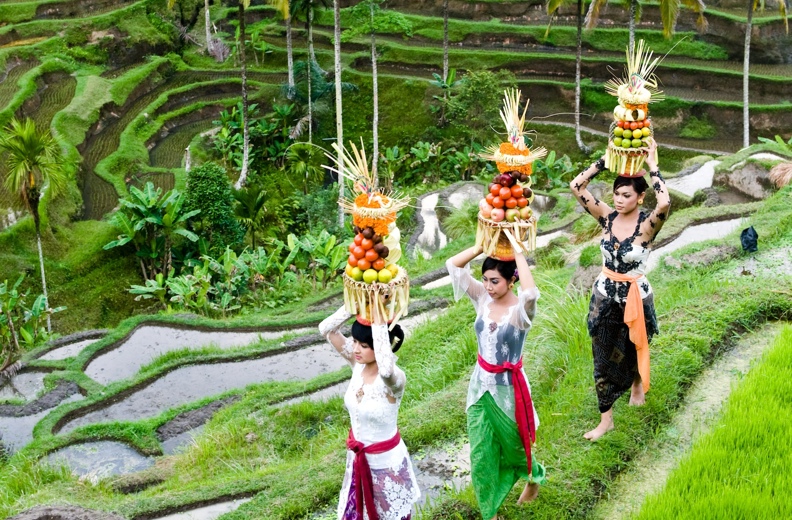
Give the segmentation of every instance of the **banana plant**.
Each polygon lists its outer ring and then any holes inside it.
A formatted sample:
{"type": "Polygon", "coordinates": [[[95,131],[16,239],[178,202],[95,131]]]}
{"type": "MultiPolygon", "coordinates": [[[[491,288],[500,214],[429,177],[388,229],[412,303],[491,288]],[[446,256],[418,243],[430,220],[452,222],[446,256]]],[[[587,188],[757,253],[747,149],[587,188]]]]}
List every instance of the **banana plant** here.
{"type": "Polygon", "coordinates": [[[135,301],[150,299],[154,298],[158,299],[163,306],[164,309],[168,310],[168,305],[166,300],[167,288],[164,273],[157,273],[154,278],[146,280],[144,285],[132,285],[128,291],[135,296],[136,294],[135,301]]]}

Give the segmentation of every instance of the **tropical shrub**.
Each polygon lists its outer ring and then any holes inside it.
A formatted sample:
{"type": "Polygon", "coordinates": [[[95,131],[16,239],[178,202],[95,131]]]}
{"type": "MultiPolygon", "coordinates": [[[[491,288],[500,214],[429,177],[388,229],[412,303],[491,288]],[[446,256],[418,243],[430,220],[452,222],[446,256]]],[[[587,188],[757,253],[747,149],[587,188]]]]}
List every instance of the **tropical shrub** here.
{"type": "Polygon", "coordinates": [[[47,308],[47,301],[43,294],[38,295],[29,303],[30,292],[23,292],[20,288],[25,276],[21,275],[13,285],[9,284],[7,279],[0,284],[0,376],[10,366],[14,364],[25,349],[32,349],[45,343],[49,338],[46,325],[47,316],[65,310],[65,307],[47,308]]]}
{"type": "Polygon", "coordinates": [[[122,232],[117,239],[103,246],[105,250],[131,244],[135,250],[144,280],[154,279],[157,274],[170,273],[173,266],[173,249],[174,241],[179,235],[195,243],[199,238],[196,234],[186,228],[187,220],[200,213],[200,210],[185,211],[183,207],[184,203],[184,195],[176,189],[163,193],[161,188],[155,188],[152,182],[147,182],[142,191],[134,186],[129,187],[130,196],[120,200],[121,210],[113,215],[112,223],[122,232]]]}
{"type": "Polygon", "coordinates": [[[187,213],[198,210],[198,214],[187,223],[189,228],[208,243],[208,251],[213,254],[220,254],[228,247],[235,249],[241,249],[245,234],[245,230],[240,222],[235,218],[234,207],[234,197],[232,193],[232,187],[225,170],[221,167],[213,163],[205,163],[189,172],[185,194],[184,209],[187,213]]]}
{"type": "Polygon", "coordinates": [[[536,186],[542,188],[550,190],[565,187],[571,181],[578,169],[577,165],[572,162],[570,158],[566,155],[557,158],[555,151],[550,151],[544,159],[538,159],[533,162],[533,174],[532,178],[536,186]]]}

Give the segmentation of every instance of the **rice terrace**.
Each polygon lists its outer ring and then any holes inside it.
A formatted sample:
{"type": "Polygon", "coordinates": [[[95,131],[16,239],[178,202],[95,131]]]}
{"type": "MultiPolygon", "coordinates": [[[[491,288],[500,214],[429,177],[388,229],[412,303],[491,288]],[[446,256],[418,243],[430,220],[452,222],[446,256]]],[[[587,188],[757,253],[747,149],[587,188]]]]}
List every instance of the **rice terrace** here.
{"type": "Polygon", "coordinates": [[[792,519],[792,399],[792,39],[785,0],[756,3],[732,0],[548,0],[0,0],[0,517],[18,520],[271,520],[792,519]]]}

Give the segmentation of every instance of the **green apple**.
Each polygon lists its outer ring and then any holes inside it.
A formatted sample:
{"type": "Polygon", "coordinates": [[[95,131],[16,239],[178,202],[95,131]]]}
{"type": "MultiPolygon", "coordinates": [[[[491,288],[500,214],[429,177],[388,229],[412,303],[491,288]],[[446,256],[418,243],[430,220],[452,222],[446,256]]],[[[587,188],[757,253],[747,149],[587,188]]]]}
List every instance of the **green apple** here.
{"type": "Polygon", "coordinates": [[[352,267],[350,277],[354,279],[355,281],[359,281],[363,280],[363,271],[358,267],[352,267]]]}
{"type": "Polygon", "coordinates": [[[634,129],[636,130],[632,130],[632,137],[640,139],[643,135],[642,130],[638,129],[634,129]]]}
{"type": "Polygon", "coordinates": [[[615,127],[613,131],[613,135],[616,137],[622,137],[623,133],[622,128],[618,127],[615,127]]]}
{"type": "Polygon", "coordinates": [[[388,283],[392,280],[393,276],[393,275],[390,270],[386,269],[381,269],[378,273],[377,277],[379,282],[382,283],[388,283]]]}
{"type": "Polygon", "coordinates": [[[373,269],[369,269],[364,272],[363,273],[363,281],[367,283],[373,283],[377,281],[378,277],[378,272],[373,269]]]}
{"type": "Polygon", "coordinates": [[[614,146],[618,147],[622,146],[623,139],[620,137],[615,137],[613,140],[613,142],[614,146]]]}
{"type": "Polygon", "coordinates": [[[505,213],[505,220],[509,222],[513,222],[517,220],[518,217],[519,219],[519,212],[520,211],[515,208],[510,208],[512,209],[508,209],[505,213]]]}
{"type": "Polygon", "coordinates": [[[643,145],[643,141],[642,143],[641,139],[634,138],[633,140],[632,138],[631,145],[634,149],[635,148],[641,147],[643,145]]]}
{"type": "Polygon", "coordinates": [[[631,146],[631,140],[627,138],[624,138],[622,142],[622,148],[630,148],[631,146]]]}

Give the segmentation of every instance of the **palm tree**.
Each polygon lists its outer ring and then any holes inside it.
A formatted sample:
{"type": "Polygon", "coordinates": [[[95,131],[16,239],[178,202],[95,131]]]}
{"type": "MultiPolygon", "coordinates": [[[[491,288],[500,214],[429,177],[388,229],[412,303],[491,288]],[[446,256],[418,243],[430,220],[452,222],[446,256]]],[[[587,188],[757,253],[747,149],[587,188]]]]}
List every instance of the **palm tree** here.
{"type": "Polygon", "coordinates": [[[293,54],[291,12],[291,7],[288,0],[286,0],[286,12],[284,16],[286,24],[287,63],[288,83],[288,93],[287,98],[292,100],[292,94],[294,87],[294,73],[293,54]]]}
{"type": "Polygon", "coordinates": [[[378,126],[379,119],[378,100],[378,83],[377,60],[375,20],[375,4],[374,0],[369,0],[370,14],[371,57],[372,68],[373,116],[373,130],[372,137],[373,141],[372,152],[372,167],[371,174],[374,187],[378,186],[378,159],[379,155],[378,126]]]}
{"type": "MultiPolygon", "coordinates": [[[[334,16],[334,58],[335,92],[336,132],[336,142],[339,150],[343,150],[343,128],[342,105],[341,64],[341,34],[340,11],[340,0],[333,0],[334,16]]],[[[340,151],[338,157],[338,180],[339,194],[338,198],[339,204],[338,213],[339,223],[339,227],[343,228],[344,224],[344,210],[342,204],[344,198],[343,155],[340,151]]]]}
{"type": "Polygon", "coordinates": [[[263,216],[263,211],[265,211],[266,194],[262,187],[256,185],[248,186],[240,190],[233,190],[232,195],[237,202],[234,209],[235,216],[242,226],[246,228],[251,234],[252,245],[252,249],[256,251],[256,233],[262,228],[263,216]]]}
{"type": "MultiPolygon", "coordinates": [[[[205,27],[207,47],[207,54],[211,56],[212,54],[212,41],[211,28],[210,7],[209,0],[204,0],[205,18],[205,27]]],[[[169,6],[171,6],[174,0],[169,0],[169,6]]]]}
{"type": "MultiPolygon", "coordinates": [[[[582,51],[582,31],[584,2],[581,0],[577,0],[576,17],[577,32],[576,35],[576,62],[575,85],[575,136],[576,142],[580,150],[589,153],[589,149],[582,141],[580,129],[580,112],[581,90],[581,73],[582,51]]],[[[547,5],[548,14],[551,16],[556,13],[559,7],[563,4],[564,0],[550,0],[547,5]]],[[[549,24],[545,37],[549,35],[550,28],[549,24]]]]}
{"type": "MultiPolygon", "coordinates": [[[[42,194],[48,187],[52,198],[65,187],[67,181],[62,154],[59,146],[48,131],[37,131],[34,121],[28,118],[23,121],[13,118],[0,137],[0,154],[5,155],[5,185],[9,193],[18,195],[18,200],[33,217],[35,227],[43,293],[47,309],[50,309],[46,281],[41,236],[39,206],[42,194]]],[[[51,333],[51,321],[48,313],[47,320],[48,333],[51,333]]]]}
{"type": "MultiPolygon", "coordinates": [[[[750,46],[751,42],[752,23],[753,13],[760,2],[761,9],[764,10],[765,0],[749,0],[747,16],[744,49],[743,84],[743,147],[748,147],[750,142],[749,91],[750,46]]],[[[787,17],[785,0],[777,0],[779,7],[779,14],[782,16],[787,34],[789,33],[788,21],[787,17]]]]}
{"type": "Polygon", "coordinates": [[[448,51],[449,45],[448,22],[449,15],[448,10],[448,0],[443,0],[443,81],[447,83],[449,71],[449,62],[448,51]]]}
{"type": "Polygon", "coordinates": [[[239,52],[241,69],[242,97],[243,140],[243,153],[242,166],[239,178],[234,188],[239,189],[244,185],[248,173],[250,138],[249,134],[248,111],[247,74],[245,49],[246,43],[246,28],[245,11],[250,5],[250,0],[239,0],[238,12],[239,22],[239,52]]]}

